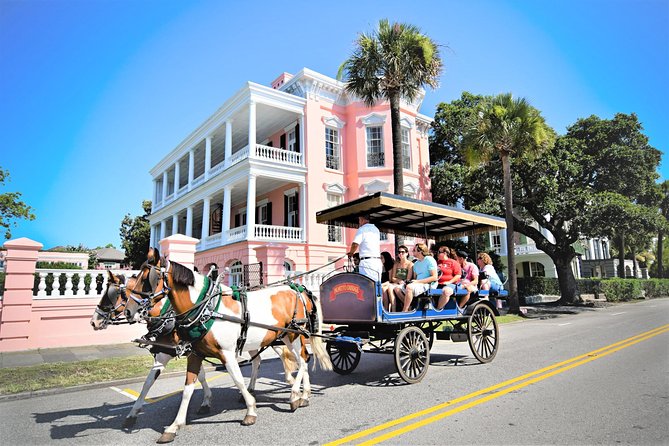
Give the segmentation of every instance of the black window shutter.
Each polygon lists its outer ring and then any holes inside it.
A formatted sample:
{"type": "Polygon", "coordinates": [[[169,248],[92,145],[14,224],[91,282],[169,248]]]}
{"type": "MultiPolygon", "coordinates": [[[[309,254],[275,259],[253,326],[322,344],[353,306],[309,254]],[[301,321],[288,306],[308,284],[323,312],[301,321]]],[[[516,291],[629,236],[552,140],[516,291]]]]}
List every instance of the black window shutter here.
{"type": "Polygon", "coordinates": [[[286,195],[284,195],[284,226],[288,226],[288,196],[286,195]]]}
{"type": "Polygon", "coordinates": [[[268,225],[272,225],[272,204],[270,201],[267,205],[267,223],[268,225]]]}
{"type": "Polygon", "coordinates": [[[296,141],[295,146],[295,152],[300,152],[300,138],[299,123],[298,123],[295,128],[295,137],[296,141]]]}
{"type": "Polygon", "coordinates": [[[281,135],[280,140],[280,148],[285,150],[286,148],[287,150],[286,143],[286,135],[285,133],[281,135]]]}
{"type": "Polygon", "coordinates": [[[300,216],[299,201],[299,192],[296,192],[295,195],[296,212],[296,216],[294,224],[294,227],[299,227],[300,216]]]}
{"type": "Polygon", "coordinates": [[[260,207],[258,206],[256,206],[255,211],[255,220],[256,224],[259,224],[260,216],[260,207]]]}
{"type": "Polygon", "coordinates": [[[234,223],[234,227],[239,227],[240,225],[240,214],[235,214],[234,223]]]}
{"type": "Polygon", "coordinates": [[[267,146],[272,147],[273,147],[273,142],[271,139],[269,142],[268,140],[267,146]]]}

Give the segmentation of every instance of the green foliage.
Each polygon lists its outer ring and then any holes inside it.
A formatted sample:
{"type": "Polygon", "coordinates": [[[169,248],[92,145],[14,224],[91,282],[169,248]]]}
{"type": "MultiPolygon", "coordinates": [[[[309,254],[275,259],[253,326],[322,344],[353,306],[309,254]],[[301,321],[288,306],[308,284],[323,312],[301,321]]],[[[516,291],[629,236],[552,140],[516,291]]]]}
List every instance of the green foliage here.
{"type": "MultiPolygon", "coordinates": [[[[0,195],[0,228],[5,232],[4,236],[8,241],[12,236],[11,231],[12,227],[17,227],[17,219],[33,220],[36,218],[31,207],[19,199],[22,193],[16,192],[5,192],[0,195]]],[[[5,181],[9,181],[9,170],[3,170],[0,166],[0,186],[5,186],[5,181]]]]}
{"type": "Polygon", "coordinates": [[[669,280],[665,279],[649,279],[642,281],[642,285],[645,292],[645,296],[648,298],[656,298],[669,296],[669,280]]]}
{"type": "Polygon", "coordinates": [[[558,279],[554,278],[534,277],[520,277],[517,279],[518,283],[518,290],[519,296],[523,298],[529,296],[542,294],[543,295],[560,295],[558,279]]]}
{"type": "Polygon", "coordinates": [[[610,279],[604,280],[601,283],[601,289],[605,296],[607,301],[612,302],[623,301],[627,301],[635,299],[639,299],[644,297],[644,288],[642,280],[634,279],[629,279],[614,278],[610,279]]]}
{"type": "Polygon", "coordinates": [[[0,272],[0,295],[3,295],[4,293],[4,289],[6,273],[4,272],[0,272]]]}
{"type": "Polygon", "coordinates": [[[151,214],[152,204],[150,200],[146,200],[141,203],[145,214],[133,218],[127,213],[121,223],[120,231],[121,245],[125,252],[125,259],[130,264],[133,269],[138,269],[145,260],[149,246],[150,238],[150,225],[147,217],[151,214]]]}
{"type": "Polygon", "coordinates": [[[36,264],[36,268],[41,269],[77,269],[81,270],[82,268],[75,264],[67,262],[56,262],[38,261],[36,264]]]}
{"type": "Polygon", "coordinates": [[[90,250],[85,245],[81,244],[80,244],[76,246],[72,245],[60,246],[49,249],[46,251],[53,252],[89,252],[90,250]]]}
{"type": "MultiPolygon", "coordinates": [[[[513,224],[516,231],[534,240],[538,248],[547,253],[556,265],[559,274],[567,274],[568,290],[561,293],[563,302],[574,302],[577,298],[575,280],[569,266],[576,254],[573,246],[583,235],[616,237],[616,229],[625,228],[625,238],[633,249],[634,254],[645,251],[651,236],[661,223],[651,215],[657,213],[657,199],[660,195],[654,185],[661,153],[650,146],[636,115],[617,114],[612,120],[603,120],[594,116],[580,120],[568,128],[566,135],[558,137],[552,150],[545,151],[538,157],[512,157],[510,166],[513,189],[513,224]],[[556,241],[546,238],[537,226],[550,230],[556,241]]],[[[431,170],[433,201],[449,204],[461,201],[467,209],[503,216],[503,176],[499,169],[488,166],[463,166],[456,153],[463,150],[463,136],[471,122],[471,115],[483,99],[464,92],[461,99],[439,106],[433,125],[434,134],[431,140],[431,152],[443,154],[443,160],[433,159],[431,170]]]]}

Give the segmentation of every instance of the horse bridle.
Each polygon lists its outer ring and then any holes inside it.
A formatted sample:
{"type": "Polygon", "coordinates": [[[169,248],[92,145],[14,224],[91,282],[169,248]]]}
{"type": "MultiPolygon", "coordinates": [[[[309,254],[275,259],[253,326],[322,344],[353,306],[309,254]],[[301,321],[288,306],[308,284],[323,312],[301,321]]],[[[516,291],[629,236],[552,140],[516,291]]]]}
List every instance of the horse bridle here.
{"type": "Polygon", "coordinates": [[[145,263],[142,267],[142,273],[145,269],[149,269],[148,280],[150,291],[140,291],[135,288],[131,289],[129,295],[129,299],[131,299],[140,307],[137,311],[142,319],[147,319],[149,316],[149,312],[154,305],[165,297],[171,291],[167,284],[167,275],[170,272],[165,268],[145,263]],[[161,279],[163,285],[160,291],[155,291],[161,279]],[[141,296],[136,298],[136,295],[141,296]]]}
{"type": "Polygon", "coordinates": [[[127,297],[125,292],[126,288],[125,284],[109,283],[100,304],[96,305],[95,313],[102,318],[101,328],[106,328],[110,323],[114,325],[121,324],[124,319],[123,313],[117,311],[119,308],[124,307],[127,302],[127,297]],[[112,287],[114,289],[112,298],[111,294],[112,287]],[[118,296],[121,295],[120,304],[119,302],[118,296]],[[106,300],[108,304],[102,304],[106,300]]]}

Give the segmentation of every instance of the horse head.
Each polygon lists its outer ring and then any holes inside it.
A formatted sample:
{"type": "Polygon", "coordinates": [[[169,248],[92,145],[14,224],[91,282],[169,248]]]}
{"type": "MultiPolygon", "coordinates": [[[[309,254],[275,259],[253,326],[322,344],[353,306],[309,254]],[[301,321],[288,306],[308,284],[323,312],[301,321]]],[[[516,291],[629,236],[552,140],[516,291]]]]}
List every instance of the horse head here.
{"type": "MultiPolygon", "coordinates": [[[[124,275],[115,275],[110,271],[108,271],[108,279],[106,287],[90,321],[91,326],[96,330],[105,329],[110,322],[118,321],[123,313],[127,300],[125,291],[126,289],[126,279],[124,275]]],[[[134,279],[130,279],[133,281],[132,286],[134,285],[134,279]]]]}
{"type": "Polygon", "coordinates": [[[157,248],[150,248],[147,254],[147,259],[141,267],[134,286],[126,288],[127,300],[124,313],[127,320],[131,323],[138,322],[148,317],[151,310],[157,303],[165,297],[164,275],[163,266],[165,262],[161,257],[157,248]]]}

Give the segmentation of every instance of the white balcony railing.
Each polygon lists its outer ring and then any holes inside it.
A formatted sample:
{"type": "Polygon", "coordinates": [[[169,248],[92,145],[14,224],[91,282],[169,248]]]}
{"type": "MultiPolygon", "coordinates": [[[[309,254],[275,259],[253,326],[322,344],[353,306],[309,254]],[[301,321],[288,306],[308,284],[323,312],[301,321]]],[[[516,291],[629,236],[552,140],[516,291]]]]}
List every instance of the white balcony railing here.
{"type": "Polygon", "coordinates": [[[258,239],[284,240],[289,241],[298,241],[302,240],[302,228],[296,227],[275,226],[269,225],[255,225],[255,237],[258,239]]]}
{"type": "Polygon", "coordinates": [[[246,239],[247,230],[247,226],[240,226],[242,227],[233,228],[228,231],[227,238],[228,242],[232,243],[246,239]]]}
{"type": "MultiPolygon", "coordinates": [[[[39,278],[34,299],[77,298],[94,298],[101,297],[106,287],[108,279],[108,274],[106,270],[83,270],[61,269],[37,269],[36,274],[39,278]]],[[[129,278],[134,274],[138,274],[139,270],[111,270],[115,274],[122,274],[129,278]]]]}
{"type": "Polygon", "coordinates": [[[515,255],[532,254],[538,253],[542,253],[544,252],[537,248],[535,244],[526,244],[522,245],[516,245],[514,251],[515,255]]]}
{"type": "Polygon", "coordinates": [[[246,146],[240,150],[235,153],[231,155],[229,162],[230,163],[226,163],[227,166],[232,166],[238,163],[243,160],[248,158],[249,153],[248,146],[246,146]]]}
{"type": "Polygon", "coordinates": [[[286,164],[298,166],[302,166],[302,154],[298,152],[295,152],[279,148],[257,144],[256,146],[255,155],[256,158],[274,161],[282,164],[286,164]]]}
{"type": "Polygon", "coordinates": [[[342,271],[318,271],[310,274],[304,275],[297,271],[286,273],[286,278],[291,278],[294,282],[302,284],[314,294],[319,297],[320,287],[321,283],[327,279],[331,275],[340,273],[342,271]]]}

